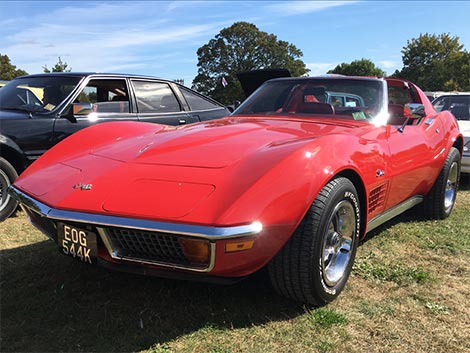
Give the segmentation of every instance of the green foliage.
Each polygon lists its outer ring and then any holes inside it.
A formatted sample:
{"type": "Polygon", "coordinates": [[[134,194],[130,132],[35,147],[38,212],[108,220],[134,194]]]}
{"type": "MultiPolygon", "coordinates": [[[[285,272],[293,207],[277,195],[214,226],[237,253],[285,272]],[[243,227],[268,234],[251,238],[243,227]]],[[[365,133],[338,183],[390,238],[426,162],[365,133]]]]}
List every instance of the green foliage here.
{"type": "Polygon", "coordinates": [[[65,61],[64,63],[60,57],[58,57],[58,61],[50,71],[47,67],[47,65],[43,66],[44,73],[59,72],[69,72],[71,71],[71,67],[70,69],[67,69],[68,65],[65,61]]]}
{"type": "Polygon", "coordinates": [[[407,41],[407,45],[403,48],[402,53],[403,67],[401,71],[396,71],[394,76],[398,77],[405,78],[415,83],[424,90],[435,91],[441,90],[448,91],[454,90],[459,91],[465,91],[470,90],[470,53],[464,49],[457,36],[452,37],[448,34],[435,35],[426,33],[407,41]]]}
{"type": "Polygon", "coordinates": [[[385,76],[385,72],[379,68],[375,66],[375,65],[371,60],[363,58],[364,59],[352,61],[350,64],[346,63],[339,64],[332,70],[328,71],[328,74],[340,74],[350,76],[376,76],[381,77],[385,76]]]}
{"type": "Polygon", "coordinates": [[[407,284],[416,283],[420,284],[428,282],[430,279],[430,274],[421,269],[410,268],[399,263],[390,264],[380,263],[374,263],[360,258],[354,265],[354,273],[366,279],[374,279],[380,281],[393,282],[399,285],[403,285],[407,284]]]}
{"type": "Polygon", "coordinates": [[[226,104],[231,104],[236,100],[244,100],[244,95],[239,82],[236,77],[236,73],[256,69],[279,68],[288,68],[293,76],[302,76],[309,72],[304,62],[298,58],[304,55],[299,49],[285,41],[279,40],[275,35],[260,31],[254,24],[243,22],[236,22],[230,27],[224,29],[206,44],[197,50],[198,62],[198,74],[193,81],[193,88],[199,92],[226,104]],[[226,88],[221,84],[224,77],[227,82],[226,88]]]}
{"type": "Polygon", "coordinates": [[[158,343],[149,349],[149,353],[172,353],[173,351],[171,349],[168,345],[169,344],[162,344],[158,343]]]}
{"type": "Polygon", "coordinates": [[[19,69],[16,68],[16,66],[11,64],[10,59],[7,55],[1,55],[0,53],[0,80],[6,80],[8,81],[13,79],[16,77],[29,74],[26,71],[19,69]]]}
{"type": "Polygon", "coordinates": [[[347,319],[343,314],[339,313],[334,310],[327,307],[322,307],[309,312],[308,317],[311,324],[316,327],[325,329],[337,325],[341,325],[347,323],[347,319]]]}

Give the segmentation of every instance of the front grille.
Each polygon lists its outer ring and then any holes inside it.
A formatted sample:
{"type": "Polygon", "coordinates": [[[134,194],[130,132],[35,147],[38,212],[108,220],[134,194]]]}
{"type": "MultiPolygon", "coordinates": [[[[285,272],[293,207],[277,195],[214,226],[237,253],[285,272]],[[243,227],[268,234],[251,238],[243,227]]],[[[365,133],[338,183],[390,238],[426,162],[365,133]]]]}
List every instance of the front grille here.
{"type": "Polygon", "coordinates": [[[112,249],[111,250],[115,256],[142,260],[152,262],[157,262],[170,263],[188,266],[189,262],[186,258],[178,241],[178,235],[169,233],[148,231],[131,229],[110,227],[105,229],[105,232],[112,249]]]}

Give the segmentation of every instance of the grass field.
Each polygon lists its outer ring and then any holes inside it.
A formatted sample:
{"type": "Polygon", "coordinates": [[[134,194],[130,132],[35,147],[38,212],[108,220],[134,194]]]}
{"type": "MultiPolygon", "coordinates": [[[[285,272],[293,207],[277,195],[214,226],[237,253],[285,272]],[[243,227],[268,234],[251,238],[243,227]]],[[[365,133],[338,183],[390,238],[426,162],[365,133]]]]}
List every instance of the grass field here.
{"type": "Polygon", "coordinates": [[[261,272],[235,285],[223,286],[136,276],[87,266],[60,254],[56,246],[31,226],[22,212],[0,224],[0,315],[0,352],[204,352],[221,353],[244,352],[398,352],[417,353],[470,352],[470,186],[465,175],[452,217],[443,221],[424,221],[409,212],[373,231],[359,247],[353,271],[345,290],[335,302],[323,308],[310,308],[277,296],[272,289],[265,273],[261,272]]]}

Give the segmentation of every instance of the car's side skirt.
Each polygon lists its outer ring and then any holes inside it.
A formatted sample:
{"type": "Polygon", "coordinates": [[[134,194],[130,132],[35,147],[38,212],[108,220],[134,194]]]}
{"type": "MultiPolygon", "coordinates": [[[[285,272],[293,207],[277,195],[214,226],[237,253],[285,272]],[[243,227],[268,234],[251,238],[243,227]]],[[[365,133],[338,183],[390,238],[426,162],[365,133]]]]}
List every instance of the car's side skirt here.
{"type": "Polygon", "coordinates": [[[372,219],[368,223],[367,232],[369,232],[386,222],[400,214],[423,202],[424,197],[420,195],[419,196],[415,196],[409,199],[386,211],[378,215],[372,219]]]}

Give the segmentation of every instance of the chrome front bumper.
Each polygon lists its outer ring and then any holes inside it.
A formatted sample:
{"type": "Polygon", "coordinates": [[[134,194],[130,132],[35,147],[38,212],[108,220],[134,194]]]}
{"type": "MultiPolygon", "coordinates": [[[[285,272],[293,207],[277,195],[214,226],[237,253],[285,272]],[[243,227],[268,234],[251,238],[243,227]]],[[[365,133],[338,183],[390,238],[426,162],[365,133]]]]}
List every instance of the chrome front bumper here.
{"type": "Polygon", "coordinates": [[[143,219],[130,218],[98,214],[63,210],[50,207],[28,195],[13,186],[8,189],[11,196],[17,200],[28,216],[31,223],[51,239],[57,241],[56,222],[70,222],[93,226],[101,238],[111,258],[146,265],[153,265],[200,272],[209,272],[213,269],[215,261],[215,241],[220,240],[232,239],[250,236],[255,236],[261,232],[262,228],[261,223],[257,222],[245,225],[226,227],[217,227],[161,222],[143,219]],[[108,228],[121,228],[149,232],[160,233],[170,236],[194,237],[210,241],[210,263],[205,268],[189,266],[175,263],[169,263],[128,256],[123,256],[111,246],[107,232],[108,228]]]}

